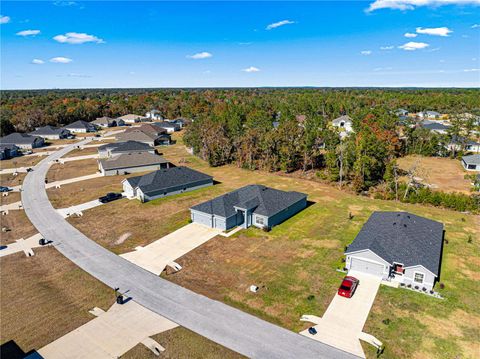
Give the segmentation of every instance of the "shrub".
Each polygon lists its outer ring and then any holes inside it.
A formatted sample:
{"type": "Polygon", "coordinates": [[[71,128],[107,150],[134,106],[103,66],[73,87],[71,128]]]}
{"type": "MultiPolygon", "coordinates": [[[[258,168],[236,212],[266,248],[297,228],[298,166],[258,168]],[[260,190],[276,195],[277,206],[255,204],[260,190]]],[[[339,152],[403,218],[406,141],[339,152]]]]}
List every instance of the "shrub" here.
{"type": "Polygon", "coordinates": [[[387,318],[383,320],[382,319],[382,323],[386,325],[389,325],[390,324],[390,320],[391,319],[387,318]]]}
{"type": "Polygon", "coordinates": [[[416,285],[414,288],[414,289],[419,290],[419,286],[416,285]]]}
{"type": "Polygon", "coordinates": [[[441,290],[442,288],[442,291],[445,287],[444,283],[440,283],[439,286],[441,290]]]}
{"type": "Polygon", "coordinates": [[[471,235],[469,235],[467,240],[467,244],[468,242],[469,244],[473,242],[473,239],[471,235]]]}
{"type": "Polygon", "coordinates": [[[315,295],[309,295],[307,298],[308,301],[311,301],[315,299],[315,295]]]}
{"type": "Polygon", "coordinates": [[[412,286],[413,285],[409,284],[408,283],[407,288],[411,288],[412,286]]]}
{"type": "Polygon", "coordinates": [[[424,286],[422,289],[423,292],[426,292],[427,290],[426,286],[425,288],[424,286]]]}

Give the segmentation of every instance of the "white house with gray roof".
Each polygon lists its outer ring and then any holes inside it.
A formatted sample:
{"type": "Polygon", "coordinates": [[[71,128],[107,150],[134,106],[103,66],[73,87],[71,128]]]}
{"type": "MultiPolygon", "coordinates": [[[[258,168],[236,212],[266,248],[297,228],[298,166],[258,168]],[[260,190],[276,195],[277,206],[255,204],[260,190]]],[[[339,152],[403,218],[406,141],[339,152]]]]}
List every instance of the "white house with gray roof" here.
{"type": "Polygon", "coordinates": [[[350,271],[358,271],[380,277],[384,280],[410,285],[419,289],[431,290],[439,277],[443,245],[444,227],[442,223],[438,222],[406,212],[374,212],[345,252],[346,258],[346,268],[350,271]]]}
{"type": "Polygon", "coordinates": [[[465,170],[470,171],[480,171],[480,154],[476,154],[472,155],[464,156],[462,158],[462,164],[465,170]]]}
{"type": "Polygon", "coordinates": [[[143,152],[139,153],[132,153],[122,154],[105,159],[98,159],[99,170],[104,176],[121,175],[138,172],[144,172],[153,171],[169,167],[170,166],[169,162],[159,155],[155,155],[147,152],[143,152]]]}
{"type": "Polygon", "coordinates": [[[66,129],[73,133],[84,133],[94,132],[98,131],[96,125],[86,121],[80,120],[79,120],[65,126],[64,125],[64,129],[66,129]]]}
{"type": "Polygon", "coordinates": [[[247,228],[253,225],[260,228],[270,228],[281,223],[305,208],[307,204],[307,195],[299,192],[288,192],[274,189],[261,185],[248,185],[246,186],[190,208],[192,221],[206,226],[223,230],[228,230],[236,226],[247,228]]]}
{"type": "Polygon", "coordinates": [[[353,127],[353,120],[347,115],[342,115],[332,121],[332,125],[340,130],[340,135],[342,138],[348,136],[348,133],[349,134],[354,132],[353,127]]]}
{"type": "Polygon", "coordinates": [[[64,128],[59,128],[52,126],[49,125],[45,126],[36,128],[36,130],[32,132],[30,132],[30,135],[34,136],[38,136],[43,138],[53,140],[64,139],[70,136],[71,134],[69,130],[64,128]]]}
{"type": "Polygon", "coordinates": [[[213,177],[187,167],[179,166],[181,167],[172,167],[155,171],[142,176],[131,177],[122,181],[124,191],[128,197],[135,197],[142,202],[146,202],[151,200],[181,193],[213,185],[213,177]]]}
{"type": "Polygon", "coordinates": [[[32,136],[28,134],[15,132],[1,138],[0,139],[0,145],[14,145],[21,149],[31,149],[40,147],[44,146],[45,142],[43,138],[38,136],[32,136]]]}
{"type": "Polygon", "coordinates": [[[116,155],[125,154],[134,152],[139,153],[144,152],[148,152],[152,154],[156,154],[155,148],[147,144],[141,142],[133,141],[127,141],[125,142],[109,143],[98,147],[99,158],[107,158],[112,157],[116,155]]]}

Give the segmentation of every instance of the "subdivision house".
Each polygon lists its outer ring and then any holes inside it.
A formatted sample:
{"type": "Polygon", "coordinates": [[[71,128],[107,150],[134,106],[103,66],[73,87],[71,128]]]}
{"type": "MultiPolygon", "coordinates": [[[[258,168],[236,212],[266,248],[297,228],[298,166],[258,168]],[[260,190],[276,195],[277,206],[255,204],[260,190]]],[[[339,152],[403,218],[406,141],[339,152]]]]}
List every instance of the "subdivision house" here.
{"type": "Polygon", "coordinates": [[[135,141],[128,141],[124,142],[110,143],[98,147],[99,158],[107,158],[112,157],[116,155],[125,154],[135,152],[135,153],[148,152],[152,154],[156,154],[155,148],[144,143],[135,141]]]}
{"type": "Polygon", "coordinates": [[[472,155],[464,156],[462,158],[462,164],[465,170],[470,171],[480,171],[480,154],[476,154],[472,155]]]}
{"type": "Polygon", "coordinates": [[[168,134],[172,133],[176,131],[179,131],[181,128],[179,124],[172,122],[165,121],[161,122],[155,122],[154,125],[159,127],[165,129],[168,134]]]}
{"type": "Polygon", "coordinates": [[[0,139],[0,145],[14,145],[20,149],[32,149],[44,146],[45,143],[43,138],[36,136],[32,136],[28,134],[15,132],[1,138],[0,139]]]}
{"type": "Polygon", "coordinates": [[[213,177],[187,167],[179,166],[181,167],[172,167],[155,171],[142,176],[132,177],[122,181],[124,191],[128,197],[135,197],[142,202],[146,202],[151,200],[185,192],[213,185],[213,177]]]}
{"type": "Polygon", "coordinates": [[[145,117],[151,120],[152,121],[163,121],[164,118],[163,117],[160,111],[156,109],[153,109],[146,113],[145,117]]]}
{"type": "Polygon", "coordinates": [[[440,134],[447,134],[448,126],[445,125],[441,123],[425,121],[420,124],[421,127],[430,131],[433,132],[440,134]]]}
{"type": "Polygon", "coordinates": [[[400,283],[421,289],[431,290],[439,277],[441,263],[444,233],[444,227],[442,223],[406,212],[374,212],[362,228],[354,240],[348,247],[345,253],[346,257],[346,268],[350,271],[357,271],[380,277],[384,280],[400,283]]]}
{"type": "Polygon", "coordinates": [[[196,223],[223,230],[228,230],[236,226],[247,228],[253,225],[260,228],[270,228],[281,223],[306,207],[307,203],[307,195],[299,192],[288,192],[275,189],[260,185],[248,185],[246,186],[190,208],[192,221],[196,223]]]}
{"type": "Polygon", "coordinates": [[[18,147],[15,145],[11,144],[7,144],[3,145],[4,144],[0,145],[0,160],[4,160],[12,158],[18,156],[18,147]]]}
{"type": "Polygon", "coordinates": [[[424,112],[419,112],[418,115],[420,118],[437,119],[441,117],[441,114],[435,111],[422,111],[424,112]]]}
{"type": "Polygon", "coordinates": [[[121,119],[115,119],[108,117],[103,116],[105,117],[95,118],[97,119],[91,122],[91,123],[95,125],[103,128],[107,128],[119,126],[124,126],[125,122],[121,119]]]}
{"type": "Polygon", "coordinates": [[[124,121],[125,124],[132,124],[141,122],[144,117],[139,115],[133,114],[126,114],[128,115],[121,116],[116,119],[124,121]]]}
{"type": "Polygon", "coordinates": [[[333,126],[339,128],[341,132],[341,136],[344,137],[349,134],[353,132],[353,120],[347,115],[343,115],[333,120],[332,123],[333,126]]]}
{"type": "Polygon", "coordinates": [[[460,137],[454,136],[449,143],[445,145],[445,148],[449,150],[450,151],[458,151],[465,150],[465,152],[480,153],[480,143],[463,137],[460,137]]]}
{"type": "Polygon", "coordinates": [[[93,124],[89,122],[81,120],[79,120],[65,126],[64,125],[64,129],[66,129],[73,133],[84,133],[95,132],[97,131],[97,127],[93,124]]]}
{"type": "Polygon", "coordinates": [[[146,144],[150,146],[165,145],[170,145],[170,135],[166,134],[167,133],[158,134],[147,132],[132,128],[131,131],[120,133],[115,135],[116,140],[125,142],[128,141],[132,141],[141,142],[146,144]]]}
{"type": "Polygon", "coordinates": [[[69,130],[64,128],[59,128],[52,126],[49,125],[41,127],[35,129],[37,130],[30,132],[30,135],[42,137],[42,138],[47,139],[53,140],[64,139],[70,136],[71,134],[69,130]]]}
{"type": "Polygon", "coordinates": [[[103,176],[122,175],[138,172],[148,172],[170,167],[170,163],[161,156],[145,152],[135,153],[122,154],[105,159],[98,159],[99,169],[103,176]]]}

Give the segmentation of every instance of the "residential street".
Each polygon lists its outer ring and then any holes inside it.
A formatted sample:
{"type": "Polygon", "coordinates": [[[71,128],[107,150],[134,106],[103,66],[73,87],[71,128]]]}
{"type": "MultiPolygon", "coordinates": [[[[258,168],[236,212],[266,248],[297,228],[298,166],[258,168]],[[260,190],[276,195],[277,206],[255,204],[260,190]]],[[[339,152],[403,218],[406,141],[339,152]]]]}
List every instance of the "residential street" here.
{"type": "Polygon", "coordinates": [[[77,146],[89,143],[91,138],[68,146],[49,156],[37,165],[25,178],[22,194],[22,200],[26,214],[32,223],[47,240],[51,240],[60,252],[80,267],[110,287],[119,287],[121,292],[132,297],[134,301],[164,317],[207,338],[244,355],[255,358],[355,358],[355,356],[274,325],[221,303],[197,294],[165,280],[137,266],[107,250],[91,240],[63,219],[61,215],[53,208],[48,199],[45,188],[45,176],[52,161],[59,158],[77,146]]]}

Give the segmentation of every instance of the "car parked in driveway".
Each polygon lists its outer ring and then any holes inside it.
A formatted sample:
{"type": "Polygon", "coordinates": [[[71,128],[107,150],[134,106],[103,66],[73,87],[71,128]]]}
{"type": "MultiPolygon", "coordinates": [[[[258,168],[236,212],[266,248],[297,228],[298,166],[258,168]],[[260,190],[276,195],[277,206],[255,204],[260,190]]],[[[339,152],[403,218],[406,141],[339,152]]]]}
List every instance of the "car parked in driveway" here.
{"type": "Polygon", "coordinates": [[[348,298],[352,297],[359,283],[358,279],[352,276],[345,276],[338,290],[338,295],[348,298]]]}
{"type": "Polygon", "coordinates": [[[7,192],[12,191],[12,188],[4,186],[0,186],[0,192],[7,192]]]}
{"type": "Polygon", "coordinates": [[[107,193],[107,195],[103,196],[98,199],[101,203],[107,203],[116,200],[120,199],[123,197],[121,193],[107,193]]]}

